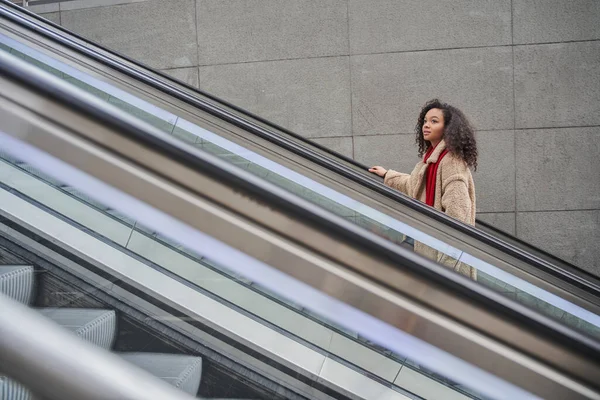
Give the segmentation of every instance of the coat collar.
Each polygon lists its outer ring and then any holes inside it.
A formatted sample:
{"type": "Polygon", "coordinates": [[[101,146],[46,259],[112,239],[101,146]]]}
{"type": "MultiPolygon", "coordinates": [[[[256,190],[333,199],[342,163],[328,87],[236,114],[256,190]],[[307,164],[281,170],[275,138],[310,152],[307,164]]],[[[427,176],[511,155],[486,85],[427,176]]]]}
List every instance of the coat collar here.
{"type": "MultiPolygon", "coordinates": [[[[426,163],[429,164],[435,163],[438,161],[439,157],[443,151],[444,150],[446,149],[446,145],[444,140],[442,140],[435,148],[432,153],[430,157],[428,159],[426,163]]],[[[423,161],[425,163],[424,158],[423,161]]]]}

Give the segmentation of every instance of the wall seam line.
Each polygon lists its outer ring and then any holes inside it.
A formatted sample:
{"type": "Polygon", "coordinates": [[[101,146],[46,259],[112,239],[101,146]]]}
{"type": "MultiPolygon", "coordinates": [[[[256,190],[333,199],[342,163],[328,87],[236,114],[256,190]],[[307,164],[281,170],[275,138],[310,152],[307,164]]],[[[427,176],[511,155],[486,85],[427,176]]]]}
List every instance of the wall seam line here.
{"type": "Polygon", "coordinates": [[[346,3],[347,13],[346,17],[347,21],[347,36],[348,62],[349,82],[350,88],[349,92],[350,100],[350,135],[352,139],[351,144],[352,149],[351,150],[352,159],[356,159],[355,148],[354,134],[353,117],[353,79],[352,75],[351,52],[350,31],[349,10],[350,6],[349,4],[349,0],[347,0],[346,3]]]}
{"type": "Polygon", "coordinates": [[[517,229],[518,216],[517,209],[518,211],[517,178],[517,170],[518,166],[517,161],[517,145],[516,122],[516,98],[515,75],[515,56],[514,33],[514,0],[511,0],[510,6],[511,8],[511,43],[512,65],[512,81],[513,103],[513,146],[514,168],[514,221],[515,225],[514,229],[515,237],[518,237],[518,227],[517,229]]]}

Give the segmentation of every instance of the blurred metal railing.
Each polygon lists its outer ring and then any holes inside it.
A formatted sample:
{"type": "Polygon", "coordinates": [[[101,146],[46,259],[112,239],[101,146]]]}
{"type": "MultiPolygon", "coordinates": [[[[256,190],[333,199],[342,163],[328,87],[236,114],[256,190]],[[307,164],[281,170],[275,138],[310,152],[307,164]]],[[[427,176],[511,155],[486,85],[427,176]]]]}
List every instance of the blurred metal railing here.
{"type": "Polygon", "coordinates": [[[190,400],[192,397],[109,352],[84,341],[26,306],[0,294],[0,373],[8,376],[19,382],[37,395],[50,400],[80,399],[95,400],[117,399],[140,400],[156,399],[167,400],[190,400]]]}

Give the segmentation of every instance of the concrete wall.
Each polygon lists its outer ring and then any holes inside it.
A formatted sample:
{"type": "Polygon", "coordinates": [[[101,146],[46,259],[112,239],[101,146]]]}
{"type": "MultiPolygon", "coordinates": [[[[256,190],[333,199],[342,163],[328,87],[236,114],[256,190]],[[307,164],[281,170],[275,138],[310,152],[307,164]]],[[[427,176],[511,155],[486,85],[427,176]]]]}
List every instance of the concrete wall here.
{"type": "Polygon", "coordinates": [[[481,164],[476,176],[479,217],[582,267],[600,274],[600,51],[600,2],[596,0],[279,0],[78,0],[45,6],[37,10],[63,26],[175,76],[367,164],[378,164],[409,172],[417,161],[412,131],[421,105],[434,96],[461,107],[477,128],[481,164]]]}

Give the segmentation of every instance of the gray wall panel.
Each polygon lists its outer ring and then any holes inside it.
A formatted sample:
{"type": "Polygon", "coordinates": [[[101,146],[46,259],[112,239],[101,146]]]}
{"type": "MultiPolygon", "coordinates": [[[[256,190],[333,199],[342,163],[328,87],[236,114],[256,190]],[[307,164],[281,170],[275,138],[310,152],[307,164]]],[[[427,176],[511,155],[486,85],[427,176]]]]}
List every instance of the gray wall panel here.
{"type": "Polygon", "coordinates": [[[348,136],[350,132],[350,90],[348,57],[331,57],[324,58],[223,65],[217,66],[200,67],[200,88],[294,131],[306,137],[348,136]]]}
{"type": "Polygon", "coordinates": [[[312,138],[313,141],[326,147],[348,157],[353,158],[353,152],[354,154],[353,145],[353,136],[346,136],[344,137],[318,138],[312,138]]]}
{"type": "Polygon", "coordinates": [[[269,0],[197,0],[198,38],[201,65],[296,58],[342,55],[348,55],[347,20],[347,3],[342,0],[280,0],[276,2],[269,0]]]}
{"type": "Polygon", "coordinates": [[[552,210],[600,209],[600,164],[597,159],[600,154],[600,127],[593,128],[574,128],[531,130],[521,130],[516,132],[517,192],[517,206],[519,211],[552,210]]]}
{"type": "Polygon", "coordinates": [[[198,61],[196,34],[195,7],[194,0],[152,0],[109,7],[101,7],[61,12],[62,26],[83,36],[145,63],[155,68],[161,69],[196,66],[198,61]]]}
{"type": "Polygon", "coordinates": [[[419,161],[417,153],[418,149],[415,143],[415,137],[413,134],[401,135],[354,136],[354,151],[356,160],[369,166],[379,165],[383,167],[405,173],[410,173],[419,161]]]}
{"type": "Polygon", "coordinates": [[[512,75],[512,56],[511,49],[507,47],[401,53],[359,56],[351,56],[353,100],[353,134],[358,135],[408,133],[413,131],[421,106],[431,98],[438,97],[457,106],[463,110],[477,129],[487,130],[496,129],[512,129],[514,125],[513,110],[512,75]]]}
{"type": "Polygon", "coordinates": [[[592,42],[568,43],[522,46],[515,47],[515,87],[516,109],[516,128],[525,128],[594,125],[600,125],[600,41],[592,42]]]}
{"type": "Polygon", "coordinates": [[[583,40],[600,39],[600,2],[596,0],[513,0],[514,18],[514,44],[529,43],[558,42],[573,40],[583,40]]]}
{"type": "Polygon", "coordinates": [[[198,88],[199,86],[199,73],[197,67],[193,67],[189,68],[182,68],[163,70],[162,72],[166,73],[174,78],[179,80],[192,86],[198,88]]]}
{"type": "Polygon", "coordinates": [[[52,3],[48,4],[31,5],[28,9],[32,12],[39,14],[55,12],[59,12],[60,10],[60,4],[58,3],[52,3]]]}
{"type": "Polygon", "coordinates": [[[42,17],[50,21],[60,25],[60,13],[58,12],[51,12],[53,13],[38,14],[42,17]]]}
{"type": "Polygon", "coordinates": [[[88,8],[103,7],[108,6],[112,6],[131,3],[144,1],[148,0],[70,0],[66,1],[62,1],[60,4],[60,10],[64,11],[88,8]]]}
{"type": "Polygon", "coordinates": [[[511,45],[511,0],[464,0],[448,2],[433,0],[406,0],[402,1],[392,0],[349,0],[349,17],[351,54],[362,54],[430,49],[482,46],[511,45]]]}
{"type": "Polygon", "coordinates": [[[516,224],[515,213],[478,213],[477,216],[478,219],[488,223],[497,228],[507,233],[514,235],[515,231],[516,224]]]}
{"type": "Polygon", "coordinates": [[[579,266],[596,275],[600,275],[600,235],[600,211],[595,209],[590,211],[527,212],[517,214],[517,228],[519,237],[535,245],[579,266]]]}
{"type": "Polygon", "coordinates": [[[477,212],[486,212],[515,211],[515,172],[514,131],[487,131],[485,132],[477,132],[477,139],[479,158],[478,170],[473,174],[476,188],[477,212]]]}

